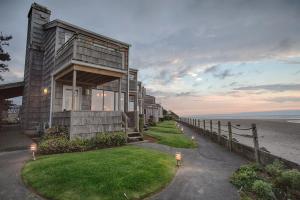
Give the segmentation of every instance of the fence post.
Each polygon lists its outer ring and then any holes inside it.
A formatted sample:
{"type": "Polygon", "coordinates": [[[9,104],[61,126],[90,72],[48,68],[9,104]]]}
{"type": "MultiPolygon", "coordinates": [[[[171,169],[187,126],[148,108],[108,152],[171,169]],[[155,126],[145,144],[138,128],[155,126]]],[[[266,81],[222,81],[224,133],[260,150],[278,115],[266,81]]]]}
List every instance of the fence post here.
{"type": "Polygon", "coordinates": [[[228,130],[229,134],[228,143],[229,150],[232,151],[232,131],[231,122],[228,122],[228,130]]]}
{"type": "Polygon", "coordinates": [[[213,133],[212,120],[210,120],[210,129],[211,135],[213,133]]]}
{"type": "Polygon", "coordinates": [[[260,164],[260,159],[259,150],[259,146],[257,132],[256,124],[252,124],[252,131],[253,137],[254,147],[255,155],[255,159],[258,164],[260,164]]]}
{"type": "Polygon", "coordinates": [[[204,134],[206,129],[205,120],[203,120],[204,132],[204,134]]]}
{"type": "Polygon", "coordinates": [[[221,136],[221,123],[222,122],[218,121],[218,141],[220,144],[221,136]]]}

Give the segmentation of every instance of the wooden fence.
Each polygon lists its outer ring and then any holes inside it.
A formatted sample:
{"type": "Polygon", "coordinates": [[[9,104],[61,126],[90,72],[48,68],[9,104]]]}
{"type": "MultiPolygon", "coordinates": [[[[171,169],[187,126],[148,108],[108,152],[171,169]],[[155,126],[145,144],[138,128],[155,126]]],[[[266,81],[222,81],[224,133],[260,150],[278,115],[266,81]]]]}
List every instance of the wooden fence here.
{"type": "Polygon", "coordinates": [[[247,127],[243,128],[238,125],[234,125],[229,121],[225,123],[218,120],[204,120],[192,118],[180,118],[179,121],[187,124],[191,126],[192,127],[201,129],[205,132],[203,133],[208,133],[212,136],[213,134],[217,134],[217,142],[221,144],[221,138],[225,136],[226,137],[228,138],[227,142],[227,146],[230,151],[232,151],[233,139],[233,135],[235,135],[243,137],[252,138],[253,140],[254,156],[257,163],[260,163],[260,157],[259,144],[257,132],[256,124],[252,124],[251,127],[247,127]],[[237,133],[236,130],[237,130],[243,133],[237,133]]]}

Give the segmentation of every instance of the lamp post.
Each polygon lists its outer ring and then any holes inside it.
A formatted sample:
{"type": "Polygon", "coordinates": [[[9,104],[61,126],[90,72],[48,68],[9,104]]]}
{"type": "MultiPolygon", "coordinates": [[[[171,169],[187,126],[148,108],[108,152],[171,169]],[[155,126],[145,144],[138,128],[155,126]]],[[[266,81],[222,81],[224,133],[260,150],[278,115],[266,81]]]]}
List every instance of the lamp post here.
{"type": "Polygon", "coordinates": [[[37,151],[37,147],[36,143],[32,143],[30,146],[30,150],[32,151],[33,160],[36,160],[35,155],[36,149],[37,151]]]}
{"type": "Polygon", "coordinates": [[[177,164],[176,164],[178,168],[181,164],[182,156],[180,152],[176,152],[175,157],[177,164]]]}

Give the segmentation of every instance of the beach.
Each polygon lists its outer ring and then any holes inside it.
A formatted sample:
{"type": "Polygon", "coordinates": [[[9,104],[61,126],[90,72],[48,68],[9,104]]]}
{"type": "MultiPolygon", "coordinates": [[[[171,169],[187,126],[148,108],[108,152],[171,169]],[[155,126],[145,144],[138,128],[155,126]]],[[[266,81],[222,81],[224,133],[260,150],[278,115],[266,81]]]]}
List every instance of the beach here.
{"type": "MultiPolygon", "coordinates": [[[[219,119],[222,125],[222,129],[227,130],[226,126],[228,121],[231,121],[232,125],[239,128],[247,128],[251,127],[251,124],[256,123],[257,129],[259,140],[259,146],[265,148],[273,154],[294,162],[300,164],[300,120],[296,119],[229,119],[219,119]]],[[[239,142],[247,145],[253,147],[253,139],[251,138],[243,137],[233,134],[233,138],[237,139],[239,142]]],[[[251,134],[251,131],[243,131],[232,128],[233,133],[244,134],[251,134]]],[[[216,119],[213,124],[214,131],[217,131],[216,119]]],[[[206,128],[209,129],[209,122],[207,122],[206,128]]],[[[223,131],[222,135],[227,135],[229,134],[223,131]]]]}

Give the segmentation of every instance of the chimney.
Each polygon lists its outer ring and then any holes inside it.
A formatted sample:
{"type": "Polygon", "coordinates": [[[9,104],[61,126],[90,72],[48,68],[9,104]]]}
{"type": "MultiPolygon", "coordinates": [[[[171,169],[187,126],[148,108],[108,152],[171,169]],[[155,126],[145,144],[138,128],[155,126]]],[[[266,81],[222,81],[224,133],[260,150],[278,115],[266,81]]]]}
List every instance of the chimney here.
{"type": "Polygon", "coordinates": [[[36,3],[33,3],[29,11],[28,16],[28,30],[27,43],[28,47],[32,48],[36,49],[40,49],[42,46],[44,34],[43,25],[49,22],[50,20],[51,11],[47,9],[47,8],[36,3]]]}

